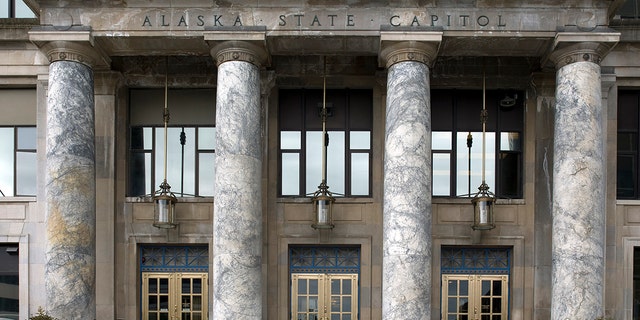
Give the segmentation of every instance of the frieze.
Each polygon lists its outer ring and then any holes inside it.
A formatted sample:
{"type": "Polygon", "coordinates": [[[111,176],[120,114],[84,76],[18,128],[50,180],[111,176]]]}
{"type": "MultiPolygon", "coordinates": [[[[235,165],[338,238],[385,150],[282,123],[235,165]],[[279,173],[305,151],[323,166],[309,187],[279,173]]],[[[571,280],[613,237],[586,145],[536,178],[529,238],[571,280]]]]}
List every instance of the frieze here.
{"type": "Polygon", "coordinates": [[[46,8],[42,23],[62,27],[67,24],[90,26],[94,32],[163,31],[199,31],[220,28],[264,26],[270,32],[313,31],[378,31],[381,27],[402,28],[413,27],[468,31],[554,31],[560,26],[572,25],[586,31],[607,23],[607,13],[605,9],[595,8],[562,8],[562,10],[550,10],[550,8],[373,8],[369,9],[340,7],[336,8],[327,7],[319,8],[312,8],[125,8],[83,8],[72,11],[61,8],[46,8]]]}

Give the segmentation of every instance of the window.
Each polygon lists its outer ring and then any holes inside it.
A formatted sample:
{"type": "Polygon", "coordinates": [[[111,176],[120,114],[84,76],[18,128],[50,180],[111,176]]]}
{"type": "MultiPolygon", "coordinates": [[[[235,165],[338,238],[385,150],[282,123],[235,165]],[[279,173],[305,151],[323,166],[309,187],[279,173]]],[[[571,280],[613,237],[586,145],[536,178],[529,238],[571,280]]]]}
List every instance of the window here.
{"type": "MultiPolygon", "coordinates": [[[[327,183],[333,193],[346,196],[370,196],[372,115],[372,90],[327,90],[326,98],[329,115],[326,125],[329,141],[327,148],[327,183]]],[[[283,196],[306,196],[317,190],[322,178],[322,123],[319,112],[322,107],[322,90],[281,90],[279,108],[279,169],[280,175],[279,194],[283,196]]]]}
{"type": "Polygon", "coordinates": [[[36,196],[36,173],[37,161],[36,146],[37,142],[36,119],[36,91],[31,89],[1,89],[0,94],[0,100],[9,102],[0,104],[0,142],[0,190],[0,196],[36,196]]]}
{"type": "MultiPolygon", "coordinates": [[[[216,131],[214,126],[215,110],[214,106],[215,94],[214,90],[168,90],[168,104],[171,117],[167,133],[167,181],[171,186],[171,191],[180,196],[213,196],[215,171],[215,143],[216,131]]],[[[129,135],[129,169],[128,196],[150,195],[157,189],[164,177],[164,155],[163,90],[153,90],[135,89],[130,91],[131,103],[130,113],[131,125],[129,135]]]]}
{"type": "Polygon", "coordinates": [[[4,243],[0,245],[0,288],[3,288],[0,291],[0,319],[4,319],[3,315],[8,319],[18,319],[19,311],[19,294],[18,249],[18,243],[4,243]]]}
{"type": "Polygon", "coordinates": [[[640,18],[640,6],[638,2],[638,0],[626,0],[619,8],[617,12],[617,15],[624,19],[636,19],[640,18]]]}
{"type": "Polygon", "coordinates": [[[25,1],[21,0],[0,0],[0,18],[34,18],[36,17],[33,11],[26,5],[25,1]]]}
{"type": "Polygon", "coordinates": [[[638,163],[640,119],[640,90],[620,90],[618,94],[618,116],[617,149],[617,199],[639,199],[638,185],[639,177],[638,163]]]}
{"type": "MultiPolygon", "coordinates": [[[[480,119],[482,107],[482,90],[431,90],[432,130],[432,152],[433,196],[468,196],[477,192],[482,180],[482,125],[480,119]]],[[[516,91],[502,91],[495,90],[486,92],[486,107],[488,115],[485,132],[485,180],[491,191],[499,197],[514,198],[522,198],[522,176],[523,106],[523,93],[516,91]]]]}

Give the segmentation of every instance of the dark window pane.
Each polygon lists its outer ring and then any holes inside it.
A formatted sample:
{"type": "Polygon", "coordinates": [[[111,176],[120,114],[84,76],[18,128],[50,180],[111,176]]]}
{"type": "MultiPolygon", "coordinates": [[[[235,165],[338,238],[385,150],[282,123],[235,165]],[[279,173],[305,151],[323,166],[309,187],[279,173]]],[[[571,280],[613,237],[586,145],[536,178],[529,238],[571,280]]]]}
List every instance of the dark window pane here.
{"type": "Polygon", "coordinates": [[[631,19],[638,18],[639,14],[638,9],[638,0],[626,0],[623,4],[618,10],[617,14],[622,18],[629,18],[631,19]]]}
{"type": "Polygon", "coordinates": [[[191,282],[189,278],[185,278],[187,279],[182,279],[182,293],[191,293],[191,282]]]}
{"type": "Polygon", "coordinates": [[[500,152],[499,175],[499,196],[510,198],[518,198],[522,196],[520,188],[522,184],[520,175],[522,171],[521,168],[521,161],[522,154],[515,152],[500,152]]]}
{"type": "Polygon", "coordinates": [[[132,127],[130,130],[130,148],[133,149],[144,149],[145,143],[145,132],[144,128],[140,127],[132,127]]]}
{"type": "Polygon", "coordinates": [[[157,279],[155,278],[150,278],[148,282],[148,292],[151,293],[157,293],[158,291],[157,279]]]}
{"type": "Polygon", "coordinates": [[[151,162],[150,164],[151,157],[149,153],[131,153],[129,161],[129,181],[128,185],[129,189],[129,195],[134,196],[138,196],[152,193],[151,192],[151,185],[150,174],[151,162]]]}
{"type": "Polygon", "coordinates": [[[637,139],[638,135],[637,133],[625,132],[620,132],[617,136],[617,144],[618,152],[637,152],[637,147],[638,143],[637,139]]]}
{"type": "Polygon", "coordinates": [[[369,90],[349,90],[349,99],[348,103],[349,107],[349,130],[370,130],[372,127],[372,111],[371,106],[373,105],[371,91],[369,90]]]}
{"type": "Polygon", "coordinates": [[[162,279],[159,279],[160,286],[159,287],[159,292],[162,293],[168,293],[168,279],[164,278],[160,278],[162,279]]]}
{"type": "Polygon", "coordinates": [[[17,243],[5,244],[0,245],[0,284],[3,289],[0,295],[0,314],[5,314],[17,316],[19,311],[19,275],[18,266],[19,256],[17,243]]]}
{"type": "Polygon", "coordinates": [[[198,278],[194,278],[193,281],[193,293],[200,294],[198,293],[202,293],[202,279],[198,278]]]}
{"type": "Polygon", "coordinates": [[[617,198],[631,198],[635,197],[635,193],[637,184],[637,163],[635,155],[618,155],[617,160],[617,198]]]}

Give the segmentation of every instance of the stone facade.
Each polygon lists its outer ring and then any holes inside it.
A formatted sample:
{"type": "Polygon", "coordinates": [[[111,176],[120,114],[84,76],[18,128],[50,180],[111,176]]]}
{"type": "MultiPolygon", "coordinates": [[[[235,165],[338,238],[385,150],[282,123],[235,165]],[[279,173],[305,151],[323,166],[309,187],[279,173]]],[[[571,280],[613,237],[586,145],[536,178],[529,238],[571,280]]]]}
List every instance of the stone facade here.
{"type": "MultiPolygon", "coordinates": [[[[35,125],[37,134],[36,196],[0,197],[0,243],[18,244],[20,319],[26,319],[42,306],[60,319],[140,319],[142,315],[142,246],[204,245],[208,247],[209,293],[206,298],[209,319],[291,319],[291,247],[358,247],[358,319],[442,319],[444,248],[509,248],[508,277],[508,318],[513,320],[633,318],[634,247],[640,247],[640,201],[616,199],[617,135],[619,89],[640,89],[639,20],[625,21],[615,14],[623,1],[375,1],[280,1],[253,3],[242,1],[131,1],[91,2],[24,1],[38,14],[36,19],[0,19],[0,89],[31,89],[35,97],[34,116],[11,106],[0,106],[9,116],[0,126],[35,125]],[[314,208],[309,197],[280,196],[280,97],[283,89],[322,89],[324,80],[330,89],[366,89],[371,91],[370,194],[365,197],[339,197],[333,207],[333,229],[313,229],[314,208]],[[472,230],[473,208],[469,197],[433,197],[433,138],[434,90],[482,90],[484,81],[488,90],[508,89],[522,92],[523,123],[521,197],[496,200],[494,230],[472,230]],[[129,195],[130,122],[134,121],[131,89],[157,90],[165,85],[165,74],[170,74],[169,88],[215,90],[215,119],[216,135],[214,197],[178,197],[176,229],[153,228],[154,208],[151,197],[129,195]]],[[[478,115],[460,113],[456,121],[477,122],[478,115]]],[[[180,119],[182,109],[179,105],[170,116],[180,119]]]]}

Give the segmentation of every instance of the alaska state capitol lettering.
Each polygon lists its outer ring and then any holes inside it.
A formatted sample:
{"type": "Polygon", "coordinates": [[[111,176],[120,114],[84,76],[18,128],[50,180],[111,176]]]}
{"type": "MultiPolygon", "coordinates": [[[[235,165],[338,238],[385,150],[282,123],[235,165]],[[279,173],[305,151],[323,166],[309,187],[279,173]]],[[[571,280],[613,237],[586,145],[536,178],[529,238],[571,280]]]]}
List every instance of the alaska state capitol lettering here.
{"type": "MultiPolygon", "coordinates": [[[[491,16],[487,15],[479,15],[476,17],[466,14],[460,14],[454,15],[450,14],[442,15],[431,14],[431,15],[420,16],[414,15],[413,18],[404,18],[399,15],[393,15],[388,18],[388,25],[395,27],[407,26],[416,27],[420,26],[443,27],[484,27],[489,26],[502,28],[507,26],[501,14],[491,16]]],[[[240,15],[233,16],[231,15],[215,14],[211,16],[198,15],[193,19],[189,19],[182,15],[177,18],[171,18],[164,15],[159,15],[156,19],[152,19],[149,15],[146,15],[142,23],[142,27],[187,27],[192,26],[203,27],[207,26],[218,27],[223,27],[227,26],[240,27],[244,25],[240,15]]],[[[340,15],[336,14],[318,15],[293,14],[291,15],[278,15],[277,27],[339,27],[356,28],[356,16],[352,14],[340,15]]]]}

